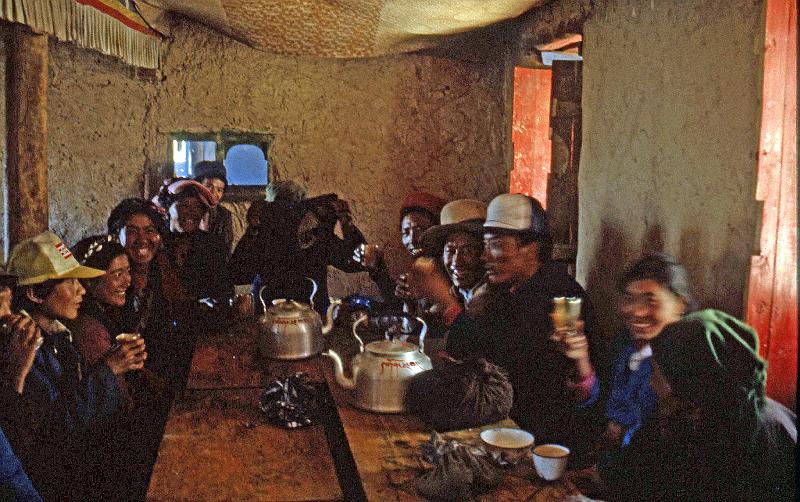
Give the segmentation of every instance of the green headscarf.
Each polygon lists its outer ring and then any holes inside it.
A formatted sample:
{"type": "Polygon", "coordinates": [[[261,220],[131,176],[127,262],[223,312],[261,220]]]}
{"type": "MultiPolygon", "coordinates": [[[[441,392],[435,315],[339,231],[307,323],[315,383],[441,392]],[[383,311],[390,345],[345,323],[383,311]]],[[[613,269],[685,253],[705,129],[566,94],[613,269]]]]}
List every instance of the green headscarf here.
{"type": "Polygon", "coordinates": [[[733,420],[745,430],[755,426],[765,405],[766,362],[758,355],[758,335],[752,327],[723,312],[709,309],[686,315],[679,321],[669,325],[651,343],[654,357],[676,395],[690,400],[707,413],[724,420],[733,420]]]}

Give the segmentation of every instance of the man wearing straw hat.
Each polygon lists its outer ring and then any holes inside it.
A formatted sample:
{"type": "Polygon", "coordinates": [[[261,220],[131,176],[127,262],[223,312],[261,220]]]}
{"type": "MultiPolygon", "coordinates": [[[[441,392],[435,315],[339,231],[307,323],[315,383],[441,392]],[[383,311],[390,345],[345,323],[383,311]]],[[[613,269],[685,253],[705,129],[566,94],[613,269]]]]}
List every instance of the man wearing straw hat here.
{"type": "Polygon", "coordinates": [[[428,255],[441,258],[443,266],[452,284],[451,294],[461,305],[470,307],[487,289],[484,269],[481,259],[483,248],[482,236],[487,206],[484,202],[472,199],[460,199],[448,203],[442,209],[440,215],[440,224],[429,228],[422,236],[422,245],[428,255]]]}

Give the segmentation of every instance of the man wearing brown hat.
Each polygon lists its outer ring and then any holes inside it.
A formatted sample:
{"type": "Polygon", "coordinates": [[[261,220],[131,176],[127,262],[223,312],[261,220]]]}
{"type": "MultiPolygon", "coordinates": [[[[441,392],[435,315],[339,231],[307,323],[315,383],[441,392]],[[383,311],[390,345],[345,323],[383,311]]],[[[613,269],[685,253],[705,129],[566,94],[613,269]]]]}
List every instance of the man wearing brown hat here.
{"type": "Polygon", "coordinates": [[[414,265],[411,279],[415,288],[444,307],[448,327],[447,352],[454,357],[483,356],[507,370],[514,389],[514,404],[510,415],[521,427],[534,433],[537,442],[555,442],[568,445],[579,458],[589,447],[594,433],[593,428],[600,425],[601,415],[595,405],[598,390],[597,379],[591,367],[584,367],[561,353],[552,338],[554,330],[550,315],[555,297],[579,297],[584,299],[583,324],[593,367],[600,368],[599,340],[592,332],[591,312],[582,287],[560,267],[550,261],[550,238],[545,211],[535,199],[520,194],[504,194],[497,197],[489,204],[483,229],[484,249],[482,257],[487,271],[487,281],[498,291],[491,295],[484,311],[478,314],[467,313],[451,293],[447,279],[429,267],[414,265]]]}

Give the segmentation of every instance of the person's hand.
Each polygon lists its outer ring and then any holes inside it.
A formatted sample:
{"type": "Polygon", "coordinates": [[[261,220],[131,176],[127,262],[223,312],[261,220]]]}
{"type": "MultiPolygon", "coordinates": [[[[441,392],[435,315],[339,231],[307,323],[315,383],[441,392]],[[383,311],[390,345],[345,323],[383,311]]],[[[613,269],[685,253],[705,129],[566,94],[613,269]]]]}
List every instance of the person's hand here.
{"type": "Polygon", "coordinates": [[[367,269],[372,270],[377,270],[385,267],[385,263],[383,254],[383,249],[374,244],[361,244],[354,251],[352,259],[367,269]]]}
{"type": "Polygon", "coordinates": [[[331,206],[332,206],[336,214],[337,220],[344,226],[352,224],[352,216],[351,211],[348,203],[344,199],[337,199],[331,202],[331,206]]]}
{"type": "Polygon", "coordinates": [[[451,292],[451,284],[449,279],[437,266],[433,258],[425,257],[420,257],[415,260],[406,276],[405,284],[408,290],[419,297],[429,298],[435,303],[440,305],[445,309],[458,302],[451,292]]]}
{"type": "Polygon", "coordinates": [[[15,390],[21,394],[24,388],[24,382],[33,364],[36,353],[44,340],[40,330],[33,319],[28,316],[11,314],[3,317],[0,321],[0,329],[8,340],[6,359],[8,377],[15,390]]]}
{"type": "Polygon", "coordinates": [[[604,449],[611,450],[618,449],[621,445],[624,434],[624,430],[622,425],[613,421],[609,421],[606,429],[602,436],[601,443],[601,448],[604,449]]]}
{"type": "Polygon", "coordinates": [[[552,341],[556,342],[559,349],[566,357],[574,361],[581,377],[586,377],[593,371],[591,365],[589,354],[589,346],[588,341],[584,333],[584,321],[578,320],[571,326],[566,326],[556,327],[551,337],[552,341]]]}
{"type": "Polygon", "coordinates": [[[134,340],[127,340],[120,343],[118,347],[110,351],[106,356],[105,361],[115,375],[125,373],[134,370],[138,370],[143,368],[147,355],[144,339],[139,338],[134,340]]]}

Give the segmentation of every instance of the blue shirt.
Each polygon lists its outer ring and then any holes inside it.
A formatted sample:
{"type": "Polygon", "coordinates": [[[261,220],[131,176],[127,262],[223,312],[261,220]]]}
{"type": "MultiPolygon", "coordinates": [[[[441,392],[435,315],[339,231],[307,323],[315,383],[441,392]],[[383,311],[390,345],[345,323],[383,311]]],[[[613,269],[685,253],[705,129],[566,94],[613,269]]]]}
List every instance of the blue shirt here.
{"type": "Polygon", "coordinates": [[[651,357],[643,358],[636,370],[631,370],[628,363],[631,357],[636,351],[630,336],[626,333],[617,340],[626,342],[616,356],[613,364],[611,386],[606,406],[606,414],[608,419],[628,428],[622,440],[621,446],[627,446],[635,433],[641,426],[644,421],[655,409],[656,397],[649,384],[650,377],[652,373],[651,357]]]}
{"type": "Polygon", "coordinates": [[[42,499],[33,486],[29,478],[23,469],[22,464],[13,451],[11,446],[1,428],[0,430],[0,500],[4,501],[9,500],[19,502],[42,502],[42,499]]]}

